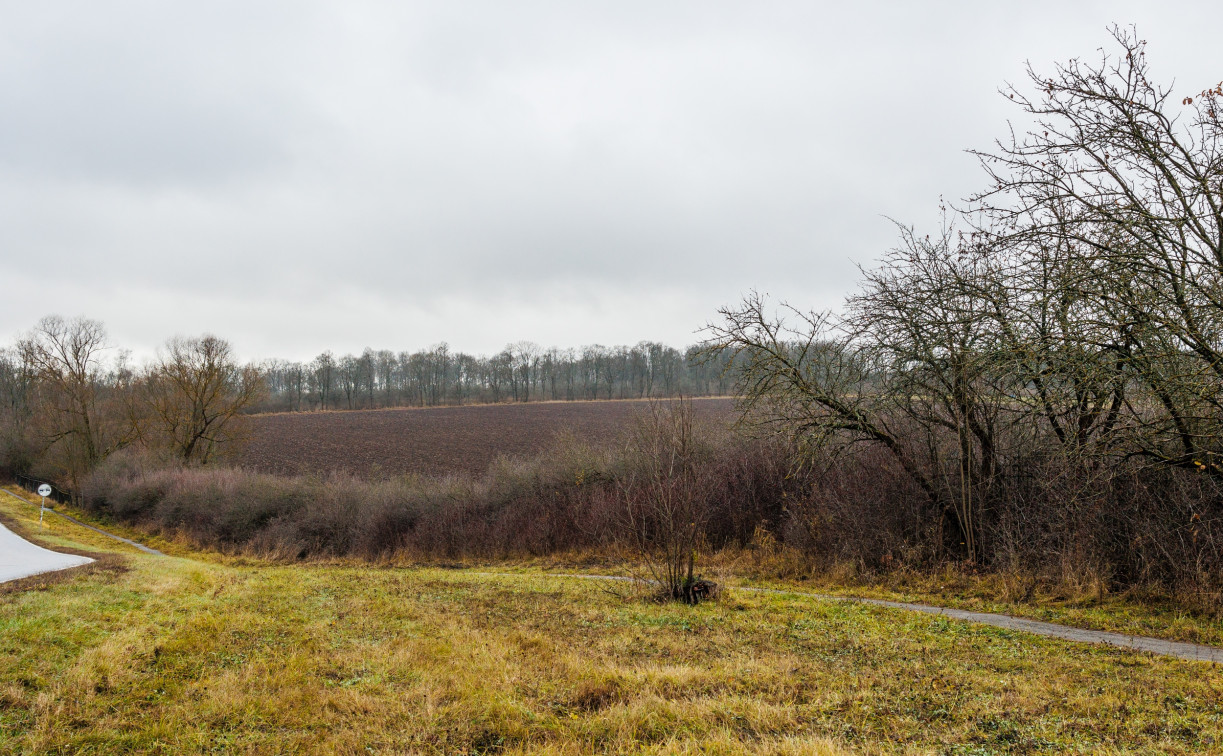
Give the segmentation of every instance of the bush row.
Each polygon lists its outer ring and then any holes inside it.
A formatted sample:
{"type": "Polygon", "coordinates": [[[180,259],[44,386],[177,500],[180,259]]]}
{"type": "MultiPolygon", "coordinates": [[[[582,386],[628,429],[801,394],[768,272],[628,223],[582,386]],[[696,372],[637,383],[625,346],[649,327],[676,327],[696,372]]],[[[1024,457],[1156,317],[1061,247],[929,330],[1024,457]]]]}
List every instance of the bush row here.
{"type": "MultiPolygon", "coordinates": [[[[231,468],[170,466],[143,456],[115,455],[89,477],[79,493],[83,508],[140,527],[148,531],[225,551],[295,558],[350,556],[377,558],[401,551],[432,558],[506,558],[606,547],[620,540],[624,473],[636,461],[630,453],[568,442],[549,455],[532,460],[499,460],[480,478],[406,476],[372,481],[345,475],[285,477],[231,468]]],[[[763,442],[739,442],[723,435],[711,442],[702,473],[718,480],[703,505],[711,514],[705,540],[715,548],[734,542],[745,546],[758,526],[772,527],[784,513],[788,493],[798,490],[794,480],[786,478],[788,458],[783,447],[763,442]]]]}
{"type": "MultiPolygon", "coordinates": [[[[546,457],[530,460],[500,460],[482,477],[403,477],[377,481],[343,476],[283,477],[230,468],[167,466],[138,456],[116,456],[90,476],[80,494],[85,509],[167,536],[226,551],[292,559],[345,556],[376,559],[399,553],[429,559],[499,559],[614,547],[626,543],[623,482],[640,461],[625,447],[596,449],[571,440],[546,457]]],[[[1111,467],[1107,474],[1054,457],[1029,459],[971,493],[979,522],[981,570],[1029,572],[1057,580],[1095,579],[1113,587],[1155,584],[1169,588],[1217,591],[1223,581],[1223,497],[1214,478],[1186,470],[1132,466],[1111,467]]],[[[957,551],[946,539],[956,530],[890,456],[877,449],[802,463],[785,444],[706,430],[708,450],[701,458],[705,544],[712,549],[750,546],[756,533],[796,551],[813,568],[849,561],[869,570],[938,566],[957,551]]]]}

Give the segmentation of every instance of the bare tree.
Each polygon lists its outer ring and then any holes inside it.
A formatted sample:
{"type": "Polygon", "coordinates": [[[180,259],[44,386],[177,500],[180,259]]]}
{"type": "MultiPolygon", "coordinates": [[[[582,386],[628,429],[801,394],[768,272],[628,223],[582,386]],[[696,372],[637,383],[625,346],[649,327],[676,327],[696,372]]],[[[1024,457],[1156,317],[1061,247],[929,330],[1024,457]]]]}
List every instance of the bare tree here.
{"type": "Polygon", "coordinates": [[[36,377],[34,410],[39,436],[45,449],[59,460],[58,465],[76,492],[83,476],[105,457],[133,440],[135,435],[126,415],[117,404],[105,381],[105,368],[100,356],[107,347],[106,331],[100,322],[83,318],[66,320],[58,316],[49,316],[41,319],[32,332],[17,344],[22,359],[36,377]]]}
{"type": "Polygon", "coordinates": [[[0,467],[16,470],[26,468],[36,452],[29,437],[35,379],[34,372],[18,350],[2,349],[0,353],[0,467]]]}
{"type": "Polygon", "coordinates": [[[207,464],[225,446],[241,439],[239,414],[259,397],[263,384],[259,371],[252,366],[240,366],[235,362],[229,343],[214,336],[207,335],[197,338],[175,338],[168,341],[158,361],[149,372],[144,381],[145,397],[154,423],[148,432],[149,440],[167,445],[177,457],[187,463],[207,464]]]}
{"type": "Polygon", "coordinates": [[[319,398],[319,407],[324,410],[328,409],[333,399],[333,390],[335,381],[336,365],[334,355],[329,351],[325,351],[316,357],[311,364],[310,378],[319,398]]]}
{"type": "Polygon", "coordinates": [[[709,594],[710,584],[698,580],[695,573],[696,558],[709,516],[709,482],[700,473],[700,465],[707,453],[695,431],[690,400],[681,399],[666,403],[652,403],[649,413],[639,418],[630,442],[630,450],[633,460],[629,471],[620,483],[624,530],[636,548],[653,580],[660,585],[666,598],[694,604],[709,594]]]}
{"type": "MultiPolygon", "coordinates": [[[[1032,119],[1033,126],[979,155],[991,187],[971,199],[971,208],[982,220],[979,233],[990,249],[1017,257],[1029,272],[1047,270],[1051,250],[1059,255],[1060,290],[1055,297],[1074,304],[1075,322],[1067,352],[1094,361],[1099,398],[1088,399],[1082,417],[1107,429],[1113,451],[1223,476],[1223,137],[1223,83],[1178,96],[1150,80],[1145,45],[1133,29],[1112,28],[1116,53],[1103,52],[1096,62],[1072,60],[1046,75],[1028,67],[1033,96],[1013,87],[1003,91],[1032,119]]],[[[1072,437],[1074,429],[1061,424],[1059,436],[1072,437]]]]}
{"type": "Polygon", "coordinates": [[[354,409],[354,399],[358,399],[361,386],[361,369],[360,360],[349,353],[339,359],[336,366],[336,373],[338,377],[340,386],[344,393],[346,409],[354,409]]]}
{"type": "Polygon", "coordinates": [[[529,402],[534,384],[539,381],[538,368],[542,352],[537,344],[527,341],[521,341],[507,346],[504,352],[508,357],[512,366],[511,384],[516,401],[529,402]]]}
{"type": "Polygon", "coordinates": [[[840,318],[790,310],[791,325],[771,314],[763,299],[753,294],[708,330],[707,355],[744,361],[740,388],[746,412],[793,435],[808,448],[840,453],[862,444],[886,447],[945,518],[970,560],[979,555],[979,517],[1005,463],[1013,468],[1058,452],[1078,466],[1138,458],[1223,476],[1223,129],[1223,84],[1180,99],[1188,117],[1171,114],[1171,93],[1149,81],[1143,44],[1132,31],[1112,29],[1119,52],[1092,64],[1073,60],[1046,77],[1029,70],[1034,97],[1012,88],[1004,93],[1034,119],[1034,128],[979,155],[992,186],[970,200],[969,234],[956,233],[949,222],[933,240],[901,227],[901,245],[871,272],[840,318]]]}

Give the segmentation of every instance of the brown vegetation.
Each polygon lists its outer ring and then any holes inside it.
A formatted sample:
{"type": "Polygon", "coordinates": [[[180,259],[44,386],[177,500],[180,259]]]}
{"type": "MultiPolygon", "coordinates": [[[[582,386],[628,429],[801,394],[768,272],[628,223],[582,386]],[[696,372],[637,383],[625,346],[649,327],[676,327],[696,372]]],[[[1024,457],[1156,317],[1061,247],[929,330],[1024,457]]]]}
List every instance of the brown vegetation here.
{"type": "MultiPolygon", "coordinates": [[[[343,474],[286,476],[216,467],[174,467],[132,455],[117,455],[92,474],[80,492],[88,511],[169,538],[224,551],[292,560],[335,557],[494,560],[596,552],[653,561],[662,580],[674,575],[682,589],[694,546],[703,554],[726,548],[784,552],[793,563],[787,574],[798,577],[849,568],[856,574],[936,570],[957,561],[955,544],[947,546],[946,520],[932,513],[927,495],[891,454],[878,447],[812,458],[778,436],[750,439],[719,425],[702,424],[677,447],[670,423],[654,422],[656,434],[632,443],[592,446],[569,440],[534,458],[500,459],[480,474],[394,476],[372,479],[343,474]]],[[[1101,478],[1055,457],[1007,469],[1001,486],[980,497],[975,560],[964,569],[1007,576],[1030,591],[1038,585],[1088,585],[1101,594],[1138,587],[1168,593],[1210,612],[1220,605],[1223,529],[1215,483],[1209,475],[1171,468],[1133,467],[1101,478]]]]}
{"type": "MultiPolygon", "coordinates": [[[[399,553],[426,558],[497,558],[550,554],[579,549],[617,549],[632,543],[624,528],[625,483],[650,478],[655,460],[632,448],[583,445],[572,440],[535,459],[498,460],[481,475],[403,476],[374,480],[346,475],[282,476],[216,467],[174,467],[137,455],[117,455],[95,471],[80,491],[83,504],[91,512],[159,534],[226,551],[294,559],[336,556],[379,558],[399,553]]],[[[700,524],[699,543],[715,548],[731,543],[746,545],[758,527],[780,527],[786,499],[800,494],[801,480],[786,476],[789,451],[775,442],[746,440],[708,424],[699,465],[691,472],[704,480],[699,500],[689,503],[700,524]]]]}
{"type": "Polygon", "coordinates": [[[0,349],[0,471],[19,474],[31,473],[53,480],[75,494],[86,475],[113,454],[133,446],[189,464],[204,464],[231,450],[243,439],[243,414],[264,391],[264,379],[253,366],[239,366],[227,341],[213,336],[170,339],[158,359],[139,370],[132,368],[123,352],[112,362],[103,357],[110,344],[102,323],[81,317],[70,320],[48,315],[11,352],[0,349]]]}
{"type": "Polygon", "coordinates": [[[899,542],[923,551],[922,562],[952,559],[983,569],[1049,570],[1057,563],[1122,586],[1152,581],[1189,588],[1218,602],[1223,576],[1223,249],[1223,84],[1184,100],[1176,113],[1170,93],[1149,80],[1144,44],[1132,30],[1113,28],[1116,46],[1094,62],[1071,61],[1044,75],[1029,69],[1031,91],[1006,90],[1030,124],[979,157],[990,181],[961,214],[946,215],[942,234],[924,236],[902,226],[900,243],[837,313],[777,312],[755,293],[709,328],[709,350],[744,364],[739,392],[765,428],[788,435],[803,450],[802,461],[822,469],[815,497],[861,521],[853,541],[858,552],[868,551],[872,532],[903,534],[899,542]],[[888,507],[876,507],[867,492],[894,477],[888,507]]]}

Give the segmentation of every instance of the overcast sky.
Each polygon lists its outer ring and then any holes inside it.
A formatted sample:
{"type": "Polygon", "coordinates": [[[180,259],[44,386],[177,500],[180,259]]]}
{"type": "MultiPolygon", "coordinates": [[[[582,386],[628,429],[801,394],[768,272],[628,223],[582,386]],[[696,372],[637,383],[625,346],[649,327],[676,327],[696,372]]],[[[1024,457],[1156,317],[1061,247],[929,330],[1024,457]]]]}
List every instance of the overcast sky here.
{"type": "Polygon", "coordinates": [[[323,350],[416,349],[441,341],[470,352],[494,352],[512,340],[564,346],[660,340],[680,346],[698,340],[694,331],[751,287],[808,307],[834,307],[897,236],[886,216],[923,228],[937,227],[939,195],[955,200],[981,186],[981,173],[965,149],[988,146],[1018,114],[995,91],[1022,78],[1025,59],[1041,68],[1106,46],[1108,23],[1138,24],[1155,78],[1192,94],[1223,79],[1223,57],[1217,43],[1223,3],[1137,2],[914,3],[718,2],[275,2],[211,0],[207,3],[0,1],[0,336],[8,343],[49,312],[102,319],[116,344],[146,355],[169,336],[211,332],[230,339],[243,357],[309,358],[323,350]]]}

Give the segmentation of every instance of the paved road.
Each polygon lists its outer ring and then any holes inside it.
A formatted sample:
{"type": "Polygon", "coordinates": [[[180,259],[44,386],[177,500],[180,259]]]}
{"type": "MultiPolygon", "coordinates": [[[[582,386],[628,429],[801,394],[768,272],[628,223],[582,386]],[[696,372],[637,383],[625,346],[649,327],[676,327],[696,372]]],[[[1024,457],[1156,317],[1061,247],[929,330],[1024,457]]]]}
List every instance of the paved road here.
{"type": "Polygon", "coordinates": [[[826,600],[852,602],[938,615],[958,620],[977,623],[1075,642],[1103,644],[1189,660],[1223,663],[1223,648],[1119,633],[1078,628],[1006,615],[955,609],[922,604],[863,598],[851,598],[771,589],[739,588],[743,590],[776,594],[805,596],[826,600]]]}
{"type": "Polygon", "coordinates": [[[91,558],[75,555],[58,553],[37,546],[21,538],[0,524],[0,582],[6,582],[38,574],[70,568],[93,562],[91,558]]]}

